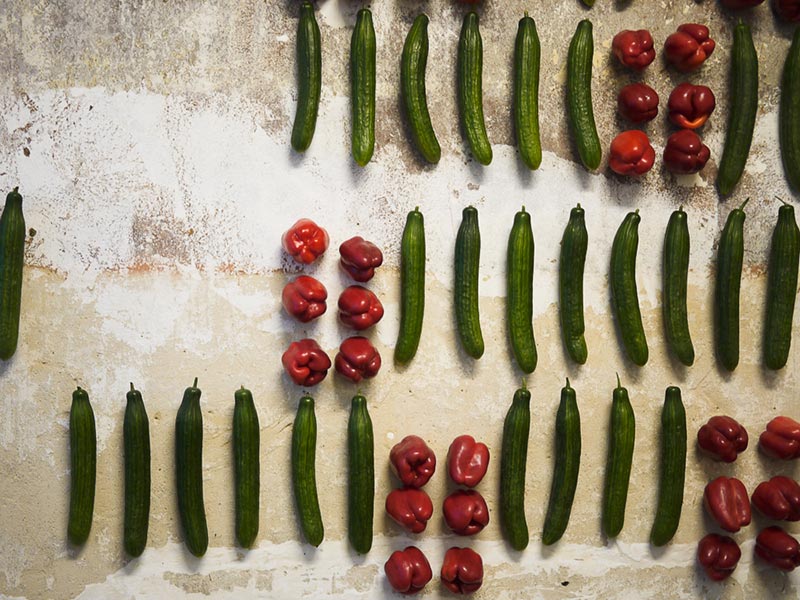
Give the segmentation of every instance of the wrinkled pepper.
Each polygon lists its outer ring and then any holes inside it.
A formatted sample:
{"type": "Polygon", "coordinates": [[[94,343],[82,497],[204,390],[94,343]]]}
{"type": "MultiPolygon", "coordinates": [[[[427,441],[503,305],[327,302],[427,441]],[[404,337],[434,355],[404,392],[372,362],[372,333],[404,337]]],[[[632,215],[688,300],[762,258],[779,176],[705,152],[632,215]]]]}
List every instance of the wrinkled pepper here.
{"type": "Polygon", "coordinates": [[[614,36],[612,43],[612,50],[614,54],[623,65],[638,71],[642,70],[648,66],[655,58],[655,52],[653,40],[649,30],[625,30],[621,31],[614,36]]]}
{"type": "Polygon", "coordinates": [[[297,385],[312,386],[322,382],[331,366],[330,358],[318,344],[315,340],[306,338],[291,343],[287,350],[282,354],[282,363],[286,372],[297,385]]]}
{"type": "Polygon", "coordinates": [[[443,505],[443,512],[446,524],[456,535],[473,535],[479,533],[489,522],[489,513],[487,505],[482,496],[476,490],[456,490],[445,498],[443,505]]]}
{"type": "Polygon", "coordinates": [[[461,435],[453,440],[448,450],[447,463],[448,474],[453,482],[459,485],[464,485],[471,488],[476,486],[484,477],[488,468],[489,460],[489,449],[483,442],[477,442],[471,435],[461,435]]]}
{"type": "Polygon", "coordinates": [[[705,452],[716,459],[729,463],[735,461],[738,455],[747,448],[749,439],[746,429],[730,416],[714,416],[698,430],[697,438],[699,447],[705,452]]]}
{"type": "Polygon", "coordinates": [[[424,490],[416,488],[407,487],[396,489],[389,493],[386,499],[385,508],[388,515],[397,523],[405,529],[412,533],[421,533],[425,528],[433,513],[433,505],[431,499],[424,490]]]}
{"type": "Polygon", "coordinates": [[[625,118],[635,123],[640,123],[649,121],[655,118],[658,113],[659,97],[655,90],[646,84],[640,83],[633,83],[625,86],[620,90],[617,100],[619,113],[625,118]]]}
{"type": "Polygon", "coordinates": [[[380,321],[384,314],[384,309],[380,301],[373,292],[361,286],[354,285],[348,287],[341,293],[338,302],[340,320],[347,326],[360,331],[368,328],[380,321]]]}
{"type": "Polygon", "coordinates": [[[721,581],[728,578],[734,571],[741,557],[741,551],[736,541],[729,537],[711,533],[702,538],[698,545],[697,558],[709,578],[715,581],[721,581]]]}
{"type": "Polygon", "coordinates": [[[800,542],[778,526],[771,526],[761,531],[757,536],[755,551],[758,556],[776,568],[786,571],[791,571],[800,565],[800,542]]]}
{"type": "Polygon", "coordinates": [[[800,0],[775,0],[773,3],[773,7],[775,12],[779,18],[787,22],[791,22],[793,23],[800,22],[800,0]]]}
{"type": "Polygon", "coordinates": [[[683,129],[674,133],[668,138],[663,157],[666,168],[670,171],[677,174],[691,174],[699,172],[705,165],[710,157],[710,150],[696,133],[688,129],[683,129]]]}
{"type": "Polygon", "coordinates": [[[693,71],[701,66],[706,59],[710,57],[715,48],[715,41],[709,37],[709,30],[706,26],[698,24],[684,24],[678,27],[677,31],[669,36],[665,42],[665,54],[667,61],[680,71],[685,72],[693,71]]]}
{"type": "Polygon", "coordinates": [[[343,341],[335,358],[335,369],[340,374],[358,384],[363,379],[368,379],[377,375],[381,366],[381,359],[380,354],[367,338],[360,336],[352,336],[343,341]]]}
{"type": "Polygon", "coordinates": [[[669,118],[672,123],[679,127],[689,129],[696,129],[704,125],[715,109],[715,97],[711,89],[706,86],[684,82],[675,87],[670,96],[668,102],[669,118]]]}
{"type": "Polygon", "coordinates": [[[341,265],[350,275],[355,281],[363,283],[369,281],[374,275],[374,270],[382,265],[383,257],[381,250],[374,244],[358,236],[346,240],[340,245],[339,250],[341,258],[341,265]]]}
{"type": "Polygon", "coordinates": [[[655,152],[646,134],[640,130],[629,130],[621,133],[615,137],[611,144],[609,162],[610,168],[616,173],[623,175],[642,175],[652,168],[655,158],[655,152]]]}
{"type": "Polygon", "coordinates": [[[788,521],[800,521],[800,483],[786,476],[775,476],[768,481],[762,482],[757,486],[751,497],[752,503],[760,512],[770,519],[788,521]]]}
{"type": "Polygon", "coordinates": [[[776,459],[789,460],[800,458],[800,423],[786,416],[777,416],[768,423],[765,431],[760,435],[759,442],[759,446],[766,455],[776,459]]]}
{"type": "Polygon", "coordinates": [[[433,450],[419,437],[415,435],[408,435],[390,450],[390,462],[395,473],[403,485],[418,488],[424,486],[435,472],[436,460],[433,450]]]}
{"type": "Polygon", "coordinates": [[[326,230],[319,226],[312,220],[303,218],[299,220],[288,230],[282,235],[282,245],[285,251],[298,262],[305,264],[310,264],[326,251],[329,243],[329,238],[326,230]]]}
{"type": "Polygon", "coordinates": [[[751,8],[762,4],[765,0],[720,0],[723,6],[728,9],[735,10],[739,10],[751,8]]]}
{"type": "Polygon", "coordinates": [[[708,513],[722,529],[734,533],[739,531],[741,527],[749,525],[751,518],[751,511],[748,493],[743,483],[739,479],[722,476],[715,479],[706,485],[704,493],[704,505],[708,513]]]}
{"type": "Polygon", "coordinates": [[[466,594],[473,593],[481,587],[483,578],[483,563],[479,554],[469,548],[450,547],[445,554],[441,571],[441,578],[444,585],[451,591],[458,594],[466,594]]]}
{"type": "Polygon", "coordinates": [[[384,566],[384,571],[391,586],[396,592],[408,595],[415,594],[422,590],[432,578],[432,570],[429,562],[420,549],[414,546],[410,546],[402,550],[398,550],[392,553],[384,566]]]}
{"type": "Polygon", "coordinates": [[[303,275],[286,284],[282,293],[282,303],[287,313],[301,322],[308,322],[324,314],[327,308],[327,291],[324,285],[313,277],[303,275]]]}

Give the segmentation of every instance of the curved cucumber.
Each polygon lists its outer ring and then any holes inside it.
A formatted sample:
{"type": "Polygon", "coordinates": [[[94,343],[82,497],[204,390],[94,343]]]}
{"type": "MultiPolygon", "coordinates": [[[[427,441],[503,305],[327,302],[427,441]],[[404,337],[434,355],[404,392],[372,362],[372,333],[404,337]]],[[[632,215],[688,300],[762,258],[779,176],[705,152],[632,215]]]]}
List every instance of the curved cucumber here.
{"type": "Polygon", "coordinates": [[[584,270],[588,244],[588,235],[585,225],[584,209],[579,204],[570,212],[570,218],[562,238],[559,265],[559,312],[562,334],[565,346],[570,357],[578,364],[583,364],[587,361],[588,352],[584,334],[585,330],[583,292],[584,270]]]}
{"type": "Polygon", "coordinates": [[[635,417],[626,389],[621,386],[617,377],[618,385],[613,394],[610,427],[610,441],[607,462],[603,501],[602,521],[603,529],[607,537],[616,537],[622,530],[628,493],[635,438],[635,417]]]}
{"type": "Polygon", "coordinates": [[[314,400],[309,396],[304,396],[300,400],[293,428],[291,461],[292,471],[293,488],[301,530],[307,542],[314,546],[319,546],[324,536],[324,529],[319,504],[316,482],[315,455],[316,451],[317,426],[314,408],[314,400]]]}
{"type": "Polygon", "coordinates": [[[462,346],[469,355],[477,360],[484,354],[484,342],[480,325],[479,308],[479,268],[481,243],[477,209],[470,206],[463,210],[462,222],[457,234],[455,253],[455,267],[454,300],[457,327],[462,346]]]}
{"type": "Polygon", "coordinates": [[[781,153],[785,172],[789,183],[795,192],[800,192],[800,28],[796,28],[793,39],[784,67],[781,85],[779,120],[779,134],[781,153]]]}
{"type": "Polygon", "coordinates": [[[526,373],[531,373],[535,370],[538,360],[533,327],[533,285],[534,263],[534,241],[530,214],[523,208],[516,213],[509,239],[507,257],[507,319],[512,349],[520,369],[526,373]]]}
{"type": "Polygon", "coordinates": [[[690,244],[687,216],[683,208],[673,212],[667,226],[664,245],[663,268],[664,285],[663,296],[663,315],[668,346],[684,365],[690,366],[694,363],[695,354],[688,325],[687,302],[687,290],[690,244]]]}
{"type": "Polygon", "coordinates": [[[151,487],[151,466],[149,422],[141,394],[131,383],[131,388],[126,397],[127,402],[123,425],[125,472],[124,542],[125,551],[132,557],[140,556],[145,548],[148,534],[151,487]]]}
{"type": "Polygon", "coordinates": [[[459,109],[462,125],[474,157],[481,165],[489,165],[493,157],[492,149],[486,131],[483,108],[482,74],[483,54],[482,40],[479,29],[479,22],[478,15],[474,12],[468,12],[464,18],[459,41],[458,54],[458,89],[459,109]]]}
{"type": "Polygon", "coordinates": [[[615,236],[612,247],[610,284],[612,293],[612,306],[626,353],[632,362],[640,367],[647,363],[649,353],[638,300],[638,293],[635,275],[638,244],[638,227],[640,220],[637,210],[626,215],[615,236]]]}
{"type": "Polygon", "coordinates": [[[515,45],[514,72],[514,111],[515,127],[521,159],[525,165],[534,170],[540,166],[542,158],[542,151],[540,138],[538,101],[539,89],[540,54],[540,42],[534,21],[526,12],[524,17],[520,20],[515,45]]]}
{"type": "Polygon", "coordinates": [[[400,327],[394,355],[395,361],[401,364],[407,364],[416,353],[420,340],[423,322],[425,298],[425,266],[426,256],[423,214],[416,208],[408,214],[401,242],[401,286],[400,327]]]}
{"type": "Polygon", "coordinates": [[[585,19],[580,22],[570,43],[567,61],[567,100],[569,121],[581,161],[589,170],[598,169],[602,156],[602,152],[593,112],[591,88],[593,53],[593,30],[592,23],[585,19]]]}
{"type": "Polygon", "coordinates": [[[719,360],[728,371],[732,371],[737,367],[739,360],[739,332],[740,294],[744,247],[743,236],[743,227],[745,219],[744,209],[748,199],[741,206],[732,210],[729,214],[720,239],[717,258],[717,274],[715,292],[715,303],[716,349],[719,360]]]}
{"type": "Polygon", "coordinates": [[[313,5],[307,1],[301,3],[297,35],[296,50],[298,65],[298,100],[291,140],[292,146],[297,152],[304,152],[310,145],[315,131],[321,94],[321,74],[322,68],[320,30],[315,18],[313,5]]]}
{"type": "Polygon", "coordinates": [[[358,11],[356,25],[352,35],[350,60],[351,72],[352,134],[352,154],[356,163],[363,167],[371,160],[374,150],[375,138],[376,76],[376,37],[371,12],[367,9],[363,8],[358,11]]]}
{"type": "Polygon", "coordinates": [[[528,442],[530,430],[530,393],[524,386],[515,392],[512,404],[506,416],[504,424],[500,470],[500,518],[503,531],[507,540],[513,549],[520,551],[528,546],[529,536],[525,513],[524,500],[528,442]]]}

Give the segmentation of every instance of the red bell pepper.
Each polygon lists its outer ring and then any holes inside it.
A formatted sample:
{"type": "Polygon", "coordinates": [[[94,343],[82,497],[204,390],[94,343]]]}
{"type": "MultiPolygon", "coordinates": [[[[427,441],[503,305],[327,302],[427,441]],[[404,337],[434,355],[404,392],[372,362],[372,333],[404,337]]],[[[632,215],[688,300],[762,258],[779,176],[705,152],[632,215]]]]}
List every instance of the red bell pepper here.
{"type": "Polygon", "coordinates": [[[386,499],[385,506],[386,512],[393,520],[411,533],[419,533],[425,530],[427,523],[433,515],[433,505],[431,499],[423,489],[406,487],[404,488],[396,489],[389,493],[386,499]]]}
{"type": "Polygon", "coordinates": [[[700,67],[705,60],[710,57],[715,47],[715,41],[709,37],[709,30],[706,26],[698,24],[684,24],[678,27],[677,31],[669,36],[665,43],[665,54],[667,61],[680,71],[685,72],[692,71],[700,67]]]}
{"type": "Polygon", "coordinates": [[[739,10],[751,8],[761,4],[765,0],[721,0],[721,3],[725,8],[733,10],[739,10]]]}
{"type": "Polygon", "coordinates": [[[410,546],[402,550],[398,550],[391,554],[384,566],[384,571],[391,586],[397,592],[408,595],[415,594],[423,589],[432,578],[432,570],[429,562],[420,549],[414,546],[410,546]]]}
{"type": "Polygon", "coordinates": [[[316,385],[324,379],[331,364],[330,358],[321,348],[315,340],[306,338],[291,343],[282,356],[282,363],[286,372],[297,385],[308,386],[316,385]]]}
{"type": "Polygon", "coordinates": [[[735,569],[741,556],[741,551],[736,541],[729,537],[711,533],[702,538],[698,545],[697,558],[709,578],[715,581],[721,581],[729,577],[735,569]]]}
{"type": "Polygon", "coordinates": [[[759,441],[759,445],[761,449],[766,455],[777,459],[788,460],[800,458],[800,423],[786,416],[778,416],[770,421],[767,425],[766,429],[760,436],[759,441]]]}
{"type": "Polygon", "coordinates": [[[655,153],[646,134],[639,130],[629,130],[621,133],[612,141],[610,151],[609,166],[615,172],[621,175],[640,175],[650,170],[654,164],[655,153]]]}
{"type": "Polygon", "coordinates": [[[706,485],[704,493],[704,505],[708,513],[717,523],[723,529],[730,532],[738,532],[742,526],[748,526],[751,520],[751,512],[749,498],[744,484],[739,479],[722,476],[715,479],[706,485]]]}
{"type": "Polygon", "coordinates": [[[303,323],[308,322],[320,316],[326,312],[327,291],[324,285],[313,277],[303,275],[286,284],[282,293],[282,303],[287,313],[303,323]]]}
{"type": "Polygon", "coordinates": [[[655,52],[653,40],[649,30],[625,30],[621,31],[614,36],[612,43],[612,50],[614,54],[623,65],[638,71],[642,70],[648,66],[655,58],[655,52]]]}
{"type": "Polygon", "coordinates": [[[621,115],[627,119],[635,123],[640,123],[652,120],[657,116],[658,112],[659,97],[655,90],[649,86],[642,83],[633,83],[623,87],[620,91],[617,98],[618,108],[621,115]]]}
{"type": "Polygon", "coordinates": [[[356,330],[364,330],[377,323],[384,316],[384,310],[382,304],[373,292],[361,286],[354,285],[346,288],[340,295],[338,302],[340,320],[346,325],[356,330]]]}
{"type": "Polygon", "coordinates": [[[768,481],[762,482],[758,485],[751,497],[752,503],[760,512],[769,518],[776,520],[795,521],[800,521],[800,483],[786,476],[775,476],[768,481]]]}
{"type": "Polygon", "coordinates": [[[410,487],[419,488],[425,485],[434,473],[436,465],[436,459],[433,450],[419,437],[415,435],[408,435],[390,450],[390,462],[395,473],[403,484],[410,487]]]}
{"type": "Polygon", "coordinates": [[[443,505],[443,512],[446,523],[451,530],[458,535],[473,535],[478,533],[489,523],[489,512],[485,500],[476,490],[456,490],[445,498],[443,505]]]}
{"type": "Polygon", "coordinates": [[[715,97],[711,89],[705,86],[685,82],[678,85],[671,93],[668,102],[669,118],[672,123],[679,127],[689,129],[696,129],[704,125],[715,109],[715,97]]]}
{"type": "Polygon", "coordinates": [[[469,548],[450,547],[445,554],[441,571],[441,578],[444,585],[451,591],[458,594],[466,594],[473,593],[481,587],[483,576],[483,563],[479,554],[469,548]]]}
{"type": "Polygon", "coordinates": [[[380,267],[383,261],[383,256],[381,251],[374,243],[364,240],[360,235],[347,240],[340,245],[339,250],[341,258],[341,265],[350,275],[357,282],[365,282],[370,280],[374,275],[374,269],[380,267]]]}
{"type": "Polygon", "coordinates": [[[761,531],[757,536],[755,551],[758,556],[776,568],[786,571],[791,571],[800,565],[800,543],[780,527],[772,526],[761,531]]]}
{"type": "Polygon", "coordinates": [[[716,459],[730,463],[736,460],[737,456],[748,447],[748,435],[745,428],[732,418],[727,416],[714,416],[700,428],[697,435],[698,445],[701,449],[716,459]]]}
{"type": "Polygon", "coordinates": [[[326,231],[311,220],[303,218],[299,220],[288,230],[282,235],[282,245],[286,252],[298,262],[305,264],[309,264],[315,261],[317,257],[324,253],[329,243],[329,238],[326,231]]]}
{"type": "Polygon", "coordinates": [[[484,477],[488,468],[489,460],[489,449],[484,443],[478,442],[470,435],[463,435],[454,439],[449,448],[447,460],[447,465],[449,476],[454,483],[472,488],[476,486],[484,477]]]}
{"type": "Polygon", "coordinates": [[[699,172],[705,165],[710,157],[710,150],[696,133],[688,129],[683,129],[674,133],[668,138],[663,157],[666,168],[670,171],[677,174],[691,174],[699,172]]]}
{"type": "Polygon", "coordinates": [[[381,366],[381,359],[380,354],[367,338],[360,336],[352,336],[343,341],[335,358],[335,368],[338,373],[357,383],[364,379],[372,378],[377,374],[381,366]]]}
{"type": "Polygon", "coordinates": [[[779,18],[787,22],[800,22],[800,0],[775,0],[773,3],[773,7],[775,12],[779,18]]]}

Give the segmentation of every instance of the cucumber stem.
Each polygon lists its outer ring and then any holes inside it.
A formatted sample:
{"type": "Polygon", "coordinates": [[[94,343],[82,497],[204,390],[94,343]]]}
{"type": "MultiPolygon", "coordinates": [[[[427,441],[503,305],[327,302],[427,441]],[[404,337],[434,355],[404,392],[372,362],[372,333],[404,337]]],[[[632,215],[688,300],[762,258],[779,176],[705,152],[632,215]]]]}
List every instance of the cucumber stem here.
{"type": "Polygon", "coordinates": [[[134,385],[131,381],[130,384],[130,391],[135,391],[134,385]]]}
{"type": "Polygon", "coordinates": [[[784,206],[791,206],[790,204],[785,201],[781,198],[777,196],[774,197],[781,202],[784,206]]]}
{"type": "Polygon", "coordinates": [[[749,201],[750,198],[747,198],[738,208],[737,210],[743,211],[744,208],[749,201]]]}
{"type": "Polygon", "coordinates": [[[566,388],[569,389],[570,389],[570,384],[569,379],[570,378],[566,377],[566,388]]]}
{"type": "Polygon", "coordinates": [[[620,388],[621,388],[621,384],[620,379],[618,373],[614,373],[616,374],[617,383],[617,387],[620,388]]]}
{"type": "Polygon", "coordinates": [[[198,379],[199,378],[195,377],[192,387],[196,388],[197,387],[198,379]]]}

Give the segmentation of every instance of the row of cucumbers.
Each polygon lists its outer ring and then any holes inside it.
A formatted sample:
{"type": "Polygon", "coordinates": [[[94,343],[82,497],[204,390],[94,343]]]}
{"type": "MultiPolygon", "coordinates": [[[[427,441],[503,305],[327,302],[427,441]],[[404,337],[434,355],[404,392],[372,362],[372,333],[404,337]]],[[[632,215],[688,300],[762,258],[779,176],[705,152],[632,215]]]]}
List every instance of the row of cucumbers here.
{"type": "MultiPolygon", "coordinates": [[[[785,202],[779,209],[770,252],[763,347],[764,364],[773,371],[785,367],[789,354],[800,263],[800,235],[793,207],[785,202]]],[[[533,325],[534,240],[530,214],[523,208],[516,213],[509,238],[507,253],[507,318],[508,332],[515,360],[522,371],[532,373],[538,364],[533,325]]],[[[639,215],[638,210],[626,215],[615,236],[612,246],[609,278],[612,295],[612,308],[625,352],[634,365],[644,366],[648,362],[649,351],[639,303],[636,276],[639,215]]],[[[744,205],[731,211],[720,238],[717,259],[715,299],[715,346],[720,363],[731,372],[739,363],[739,302],[744,248],[744,205]]],[[[690,239],[686,212],[680,207],[670,216],[664,239],[663,279],[663,314],[668,347],[682,363],[688,366],[694,363],[695,353],[688,324],[687,297],[690,239]]],[[[559,268],[559,308],[562,337],[567,352],[576,363],[585,364],[588,354],[585,333],[583,289],[584,269],[588,246],[584,209],[578,204],[572,211],[562,238],[559,268]]],[[[455,257],[454,306],[458,334],[464,351],[475,359],[482,357],[484,349],[479,310],[479,268],[481,243],[477,208],[465,207],[456,239],[455,257]]],[[[411,361],[418,346],[423,324],[425,276],[425,239],[423,217],[418,208],[408,214],[401,246],[401,324],[394,359],[401,364],[411,361]]]]}

